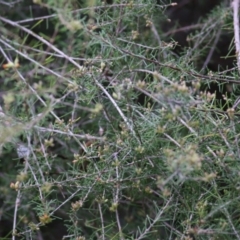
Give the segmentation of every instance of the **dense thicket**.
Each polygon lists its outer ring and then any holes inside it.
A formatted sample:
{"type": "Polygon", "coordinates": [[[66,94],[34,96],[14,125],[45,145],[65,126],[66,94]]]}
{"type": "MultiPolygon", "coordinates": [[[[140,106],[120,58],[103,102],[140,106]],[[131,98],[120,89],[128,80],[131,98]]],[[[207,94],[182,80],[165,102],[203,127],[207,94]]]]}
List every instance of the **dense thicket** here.
{"type": "Polygon", "coordinates": [[[238,114],[239,72],[236,53],[239,43],[236,39],[237,22],[232,13],[239,10],[235,6],[236,0],[230,6],[229,1],[211,1],[179,0],[174,3],[170,1],[153,1],[149,0],[125,1],[74,0],[68,1],[36,0],[22,1],[0,1],[0,168],[0,239],[171,239],[240,239],[239,218],[239,133],[238,114]]]}

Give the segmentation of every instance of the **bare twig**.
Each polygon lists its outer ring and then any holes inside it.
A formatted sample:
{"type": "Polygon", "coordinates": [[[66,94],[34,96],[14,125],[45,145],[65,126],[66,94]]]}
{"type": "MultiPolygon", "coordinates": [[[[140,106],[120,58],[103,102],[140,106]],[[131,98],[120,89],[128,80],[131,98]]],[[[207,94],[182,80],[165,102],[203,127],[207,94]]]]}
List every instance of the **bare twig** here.
{"type": "Polygon", "coordinates": [[[239,12],[238,14],[239,8],[239,0],[234,0],[232,1],[233,15],[233,19],[234,31],[235,43],[236,53],[238,69],[238,70],[240,74],[240,44],[239,27],[239,12]]]}

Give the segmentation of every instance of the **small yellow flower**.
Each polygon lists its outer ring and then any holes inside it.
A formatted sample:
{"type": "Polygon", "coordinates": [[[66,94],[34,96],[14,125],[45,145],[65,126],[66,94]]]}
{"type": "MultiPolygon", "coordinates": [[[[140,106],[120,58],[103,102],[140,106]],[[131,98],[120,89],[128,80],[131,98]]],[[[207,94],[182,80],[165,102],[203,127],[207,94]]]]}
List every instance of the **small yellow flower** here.
{"type": "Polygon", "coordinates": [[[2,67],[6,70],[12,68],[16,68],[20,67],[19,60],[17,56],[15,60],[13,61],[15,62],[8,62],[7,64],[3,64],[3,66],[2,67]]]}
{"type": "Polygon", "coordinates": [[[49,223],[52,221],[51,217],[47,214],[45,213],[44,215],[40,216],[39,217],[40,222],[44,225],[49,223]]]}

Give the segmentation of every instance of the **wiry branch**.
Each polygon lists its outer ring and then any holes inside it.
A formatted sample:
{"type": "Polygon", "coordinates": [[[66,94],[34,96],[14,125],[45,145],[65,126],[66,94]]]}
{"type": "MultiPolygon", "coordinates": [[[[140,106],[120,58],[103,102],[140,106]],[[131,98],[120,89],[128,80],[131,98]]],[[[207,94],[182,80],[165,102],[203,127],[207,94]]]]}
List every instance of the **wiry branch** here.
{"type": "Polygon", "coordinates": [[[236,51],[237,63],[239,74],[240,72],[240,44],[239,27],[239,12],[238,14],[239,8],[239,0],[234,0],[232,1],[233,15],[233,19],[234,31],[235,45],[236,51]]]}

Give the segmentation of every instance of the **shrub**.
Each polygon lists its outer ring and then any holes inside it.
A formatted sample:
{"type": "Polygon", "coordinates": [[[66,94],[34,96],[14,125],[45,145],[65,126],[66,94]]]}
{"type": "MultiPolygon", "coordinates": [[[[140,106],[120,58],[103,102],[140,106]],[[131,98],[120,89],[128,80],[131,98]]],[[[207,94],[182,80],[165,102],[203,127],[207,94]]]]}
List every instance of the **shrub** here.
{"type": "Polygon", "coordinates": [[[236,98],[238,71],[237,67],[227,70],[210,71],[209,65],[218,42],[225,36],[229,36],[236,24],[232,22],[231,9],[223,5],[217,6],[190,28],[196,28],[188,34],[189,47],[179,49],[179,44],[168,36],[180,29],[168,23],[168,19],[178,6],[170,1],[151,1],[147,0],[133,1],[40,1],[28,6],[29,2],[1,2],[0,26],[1,30],[0,45],[2,68],[0,79],[3,93],[0,115],[1,175],[1,225],[6,227],[0,231],[1,238],[24,239],[189,239],[240,239],[239,226],[239,188],[238,105],[236,98]],[[212,90],[212,83],[217,87],[217,93],[212,90]],[[228,89],[228,93],[222,95],[223,88],[228,89]]]}

